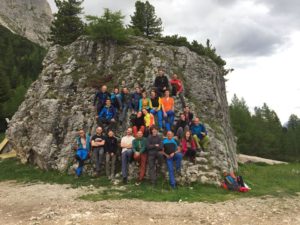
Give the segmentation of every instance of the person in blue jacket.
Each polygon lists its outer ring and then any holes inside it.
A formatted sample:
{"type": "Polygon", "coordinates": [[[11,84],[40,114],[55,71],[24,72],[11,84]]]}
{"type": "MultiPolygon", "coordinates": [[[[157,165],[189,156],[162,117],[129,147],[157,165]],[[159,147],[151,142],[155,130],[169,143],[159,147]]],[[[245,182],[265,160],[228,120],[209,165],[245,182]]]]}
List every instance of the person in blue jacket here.
{"type": "Polygon", "coordinates": [[[116,112],[114,107],[112,106],[111,101],[112,100],[108,99],[107,98],[105,106],[102,109],[98,115],[98,124],[101,125],[106,126],[106,130],[111,129],[113,130],[115,128],[116,122],[115,115],[116,117],[116,112]]]}
{"type": "Polygon", "coordinates": [[[198,117],[194,119],[194,122],[192,126],[191,125],[191,130],[198,149],[200,149],[200,148],[204,151],[206,150],[209,144],[209,139],[207,135],[207,132],[205,127],[201,122],[200,124],[200,120],[198,117]]]}
{"type": "Polygon", "coordinates": [[[181,172],[181,164],[183,156],[181,152],[181,150],[176,141],[173,137],[174,135],[172,131],[168,131],[167,134],[167,139],[166,137],[163,141],[163,155],[165,156],[168,170],[169,174],[169,179],[171,187],[174,188],[176,187],[176,182],[174,172],[173,163],[175,160],[176,166],[176,171],[180,176],[181,172]]]}
{"type": "Polygon", "coordinates": [[[84,162],[88,157],[90,149],[91,149],[91,139],[89,134],[86,134],[84,130],[82,129],[80,129],[78,133],[79,135],[76,139],[76,148],[75,146],[76,153],[75,157],[78,162],[78,166],[75,172],[78,178],[82,173],[83,172],[84,162]]]}

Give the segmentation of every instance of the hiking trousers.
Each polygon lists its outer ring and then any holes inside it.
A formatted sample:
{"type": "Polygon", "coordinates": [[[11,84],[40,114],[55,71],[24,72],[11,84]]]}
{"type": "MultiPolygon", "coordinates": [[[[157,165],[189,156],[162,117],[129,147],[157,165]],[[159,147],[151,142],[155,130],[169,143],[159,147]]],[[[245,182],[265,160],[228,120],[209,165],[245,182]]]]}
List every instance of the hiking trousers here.
{"type": "Polygon", "coordinates": [[[165,127],[167,131],[170,131],[172,126],[173,126],[175,114],[174,111],[170,110],[166,112],[167,116],[165,118],[164,116],[165,123],[165,127]]]}
{"type": "Polygon", "coordinates": [[[115,153],[112,157],[111,154],[112,153],[106,153],[106,175],[109,179],[109,177],[114,177],[115,173],[115,167],[116,159],[116,155],[115,153]]]}
{"type": "Polygon", "coordinates": [[[163,154],[156,150],[150,150],[148,153],[149,172],[151,182],[153,185],[156,184],[158,172],[159,171],[163,173],[162,168],[163,163],[164,159],[164,158],[163,154]],[[157,161],[157,165],[156,167],[156,163],[157,161]]]}
{"type": "Polygon", "coordinates": [[[146,171],[146,167],[148,155],[147,153],[143,153],[137,154],[135,152],[134,157],[133,155],[135,161],[139,162],[139,176],[138,180],[141,181],[144,179],[146,171]]]}
{"type": "Polygon", "coordinates": [[[209,139],[207,135],[201,139],[195,134],[194,136],[193,134],[193,138],[196,144],[198,149],[202,148],[202,150],[206,150],[209,144],[209,139]]]}
{"type": "Polygon", "coordinates": [[[122,176],[123,178],[127,178],[128,174],[128,163],[131,161],[133,153],[132,149],[127,149],[129,150],[123,151],[121,156],[122,160],[122,176]]]}
{"type": "Polygon", "coordinates": [[[181,162],[183,157],[182,153],[178,152],[176,153],[175,153],[173,157],[169,158],[166,159],[167,166],[169,174],[169,181],[172,188],[174,188],[176,185],[175,175],[174,172],[173,163],[175,160],[176,167],[176,171],[179,172],[180,172],[181,168],[181,162]]]}
{"type": "Polygon", "coordinates": [[[102,147],[98,148],[93,148],[93,160],[95,164],[96,168],[96,172],[99,173],[100,171],[103,158],[104,154],[104,148],[102,147]]]}

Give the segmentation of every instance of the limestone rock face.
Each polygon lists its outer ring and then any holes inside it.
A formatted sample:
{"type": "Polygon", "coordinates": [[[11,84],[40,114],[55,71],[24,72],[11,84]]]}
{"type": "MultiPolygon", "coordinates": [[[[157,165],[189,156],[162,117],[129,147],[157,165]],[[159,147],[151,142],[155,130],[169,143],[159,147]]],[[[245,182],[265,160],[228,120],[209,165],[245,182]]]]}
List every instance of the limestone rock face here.
{"type": "MultiPolygon", "coordinates": [[[[26,94],[26,98],[9,124],[7,135],[13,147],[23,162],[30,162],[44,169],[57,169],[62,171],[68,169],[73,163],[74,152],[70,149],[78,128],[83,128],[87,131],[93,133],[96,126],[95,110],[92,105],[96,87],[106,83],[110,89],[125,79],[127,87],[132,88],[137,85],[142,85],[149,90],[152,86],[159,66],[166,67],[166,74],[178,73],[184,82],[185,90],[185,99],[195,113],[206,125],[211,143],[207,151],[197,156],[195,165],[184,161],[183,174],[180,179],[184,184],[196,181],[207,183],[215,183],[219,181],[222,169],[237,169],[236,147],[235,140],[230,125],[223,70],[208,58],[200,56],[184,47],[172,47],[142,38],[132,37],[131,43],[125,46],[97,43],[82,37],[67,47],[53,46],[44,60],[44,68],[38,80],[34,82],[26,94]]],[[[176,99],[177,116],[181,109],[180,100],[176,99]]],[[[119,136],[123,135],[120,128],[119,136]]]]}
{"type": "Polygon", "coordinates": [[[47,0],[0,0],[0,24],[1,24],[9,29],[13,32],[25,37],[34,42],[42,46],[48,47],[47,38],[50,31],[50,27],[52,19],[52,14],[50,6],[47,0]]]}

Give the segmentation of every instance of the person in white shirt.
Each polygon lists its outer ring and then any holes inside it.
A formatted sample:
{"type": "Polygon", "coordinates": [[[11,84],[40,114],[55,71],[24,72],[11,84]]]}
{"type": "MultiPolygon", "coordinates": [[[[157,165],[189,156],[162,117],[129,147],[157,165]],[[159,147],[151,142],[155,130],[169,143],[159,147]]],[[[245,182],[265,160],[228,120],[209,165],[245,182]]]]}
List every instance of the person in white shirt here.
{"type": "Polygon", "coordinates": [[[125,136],[121,139],[122,157],[122,171],[123,183],[125,184],[127,183],[128,169],[128,164],[132,158],[133,152],[132,147],[132,143],[134,139],[134,137],[132,134],[132,128],[128,128],[126,132],[126,136],[125,136]]]}

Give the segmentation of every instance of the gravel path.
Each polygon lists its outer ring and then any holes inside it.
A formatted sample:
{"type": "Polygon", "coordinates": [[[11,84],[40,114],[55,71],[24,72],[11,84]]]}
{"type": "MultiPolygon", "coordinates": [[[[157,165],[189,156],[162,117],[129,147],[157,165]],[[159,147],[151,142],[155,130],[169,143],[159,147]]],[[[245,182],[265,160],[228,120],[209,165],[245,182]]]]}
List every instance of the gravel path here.
{"type": "Polygon", "coordinates": [[[132,224],[136,225],[157,224],[192,224],[241,225],[266,225],[285,224],[300,225],[300,196],[292,198],[274,198],[270,197],[256,198],[248,198],[222,202],[214,204],[206,203],[194,203],[148,202],[136,200],[124,200],[112,201],[90,202],[76,199],[81,195],[93,191],[86,188],[73,189],[66,185],[35,184],[31,185],[23,184],[18,184],[14,182],[0,182],[0,224],[10,225],[25,224],[37,225],[38,224],[94,224],[132,224]]]}

